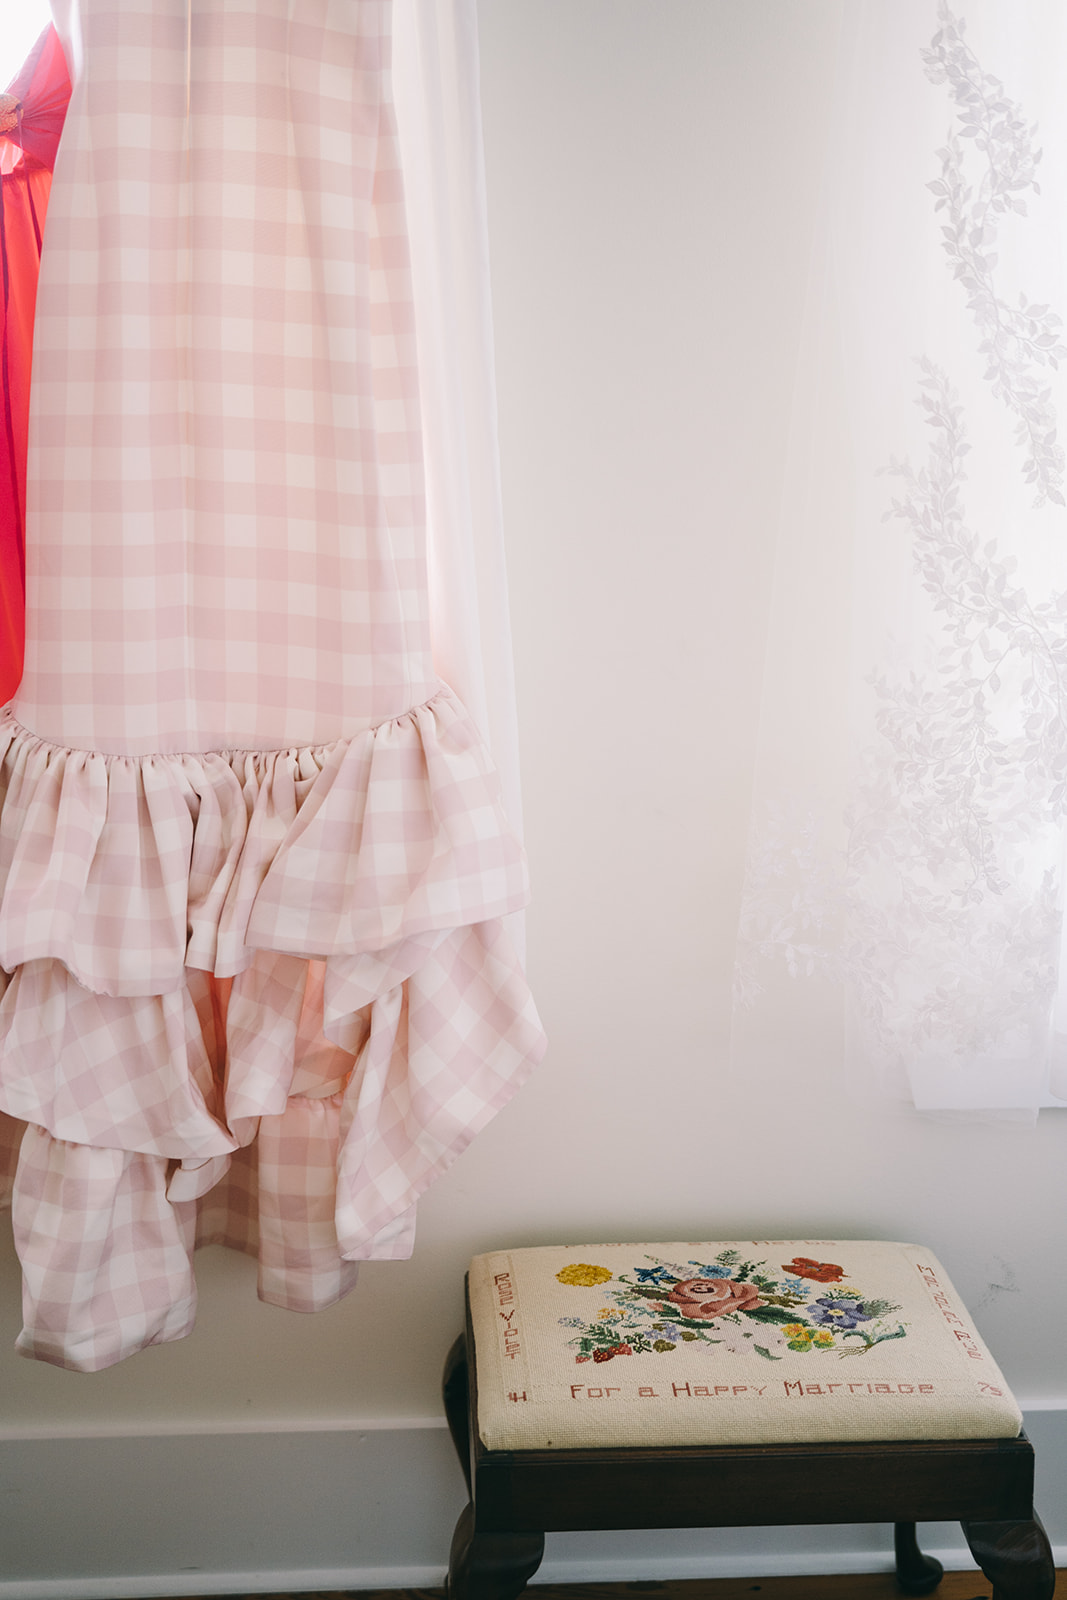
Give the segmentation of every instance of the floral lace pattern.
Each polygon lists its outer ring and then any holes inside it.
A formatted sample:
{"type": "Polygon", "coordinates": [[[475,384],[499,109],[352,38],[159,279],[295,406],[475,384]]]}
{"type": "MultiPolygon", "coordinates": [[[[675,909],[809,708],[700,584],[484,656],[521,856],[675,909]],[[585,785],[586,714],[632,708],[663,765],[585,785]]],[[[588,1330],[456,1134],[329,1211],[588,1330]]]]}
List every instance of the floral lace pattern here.
{"type": "Polygon", "coordinates": [[[846,987],[868,1056],[881,1064],[908,1062],[915,1085],[926,1061],[939,1070],[1039,1077],[1060,957],[1062,832],[1067,815],[1067,589],[1056,581],[1057,561],[1036,551],[1036,542],[1057,535],[1065,464],[1048,375],[1066,355],[1061,319],[1049,305],[1008,295],[997,247],[1005,222],[1028,215],[1023,193],[1041,194],[1035,175],[1042,155],[1024,110],[983,67],[966,39],[965,22],[942,3],[939,28],[921,55],[928,80],[948,90],[955,121],[931,183],[944,251],[975,327],[988,390],[1015,419],[1015,441],[1026,451],[1021,473],[1045,521],[968,503],[969,410],[945,365],[922,356],[917,398],[929,432],[925,460],[890,458],[885,470],[898,486],[883,517],[906,535],[911,552],[913,637],[907,650],[889,640],[870,677],[870,733],[843,817],[782,803],[761,813],[753,830],[742,906],[735,995],[742,1009],[756,1003],[766,962],[783,961],[793,977],[818,977],[846,987]]]}

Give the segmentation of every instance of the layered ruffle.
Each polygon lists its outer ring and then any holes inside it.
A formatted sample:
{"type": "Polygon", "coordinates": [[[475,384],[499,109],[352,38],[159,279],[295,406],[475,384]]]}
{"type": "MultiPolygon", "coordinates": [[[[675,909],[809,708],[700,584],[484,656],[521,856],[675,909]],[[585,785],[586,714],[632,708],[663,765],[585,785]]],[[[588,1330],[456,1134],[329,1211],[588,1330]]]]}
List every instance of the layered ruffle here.
{"type": "Polygon", "coordinates": [[[95,1370],[146,1344],[187,1333],[196,1299],[189,1258],[198,1237],[259,1252],[261,1297],[303,1311],[329,1304],[352,1285],[357,1260],[410,1253],[416,1197],[508,1099],[543,1052],[543,1038],[521,969],[499,919],[526,902],[524,857],[500,809],[495,776],[473,724],[447,689],[403,717],[323,749],[120,758],[48,745],[7,718],[0,726],[0,967],[0,1112],[27,1125],[13,1191],[14,1224],[24,1270],[26,1326],[19,1348],[62,1365],[95,1370]]]}
{"type": "Polygon", "coordinates": [[[60,960],[81,985],[103,995],[159,995],[179,989],[188,966],[231,977],[247,967],[256,949],[319,957],[377,955],[403,940],[507,914],[526,902],[523,854],[500,809],[497,779],[476,728],[451,692],[443,688],[432,700],[353,739],[318,748],[123,758],[51,745],[21,728],[8,713],[0,723],[0,967],[9,971],[36,959],[60,960]]]}

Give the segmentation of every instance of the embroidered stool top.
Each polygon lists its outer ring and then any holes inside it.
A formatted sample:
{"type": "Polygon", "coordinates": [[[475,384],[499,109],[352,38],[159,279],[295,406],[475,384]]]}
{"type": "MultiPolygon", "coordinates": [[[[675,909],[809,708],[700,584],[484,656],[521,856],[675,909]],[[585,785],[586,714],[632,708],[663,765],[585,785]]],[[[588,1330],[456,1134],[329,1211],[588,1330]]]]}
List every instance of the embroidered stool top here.
{"type": "Polygon", "coordinates": [[[491,1450],[904,1440],[1015,1438],[1022,1427],[1019,1407],[937,1257],[921,1246],[894,1242],[832,1240],[737,1241],[711,1243],[613,1244],[529,1248],[478,1255],[470,1266],[469,1290],[477,1375],[477,1420],[482,1443],[491,1450]]]}

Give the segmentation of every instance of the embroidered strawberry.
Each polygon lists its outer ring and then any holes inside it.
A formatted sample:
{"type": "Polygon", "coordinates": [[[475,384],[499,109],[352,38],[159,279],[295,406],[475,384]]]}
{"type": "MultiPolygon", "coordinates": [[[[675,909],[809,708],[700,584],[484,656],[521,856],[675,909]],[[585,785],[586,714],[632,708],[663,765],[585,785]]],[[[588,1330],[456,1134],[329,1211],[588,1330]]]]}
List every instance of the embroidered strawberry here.
{"type": "Polygon", "coordinates": [[[630,1355],[634,1352],[629,1344],[620,1343],[611,1347],[598,1349],[593,1352],[593,1361],[600,1363],[611,1359],[617,1355],[630,1355]]]}

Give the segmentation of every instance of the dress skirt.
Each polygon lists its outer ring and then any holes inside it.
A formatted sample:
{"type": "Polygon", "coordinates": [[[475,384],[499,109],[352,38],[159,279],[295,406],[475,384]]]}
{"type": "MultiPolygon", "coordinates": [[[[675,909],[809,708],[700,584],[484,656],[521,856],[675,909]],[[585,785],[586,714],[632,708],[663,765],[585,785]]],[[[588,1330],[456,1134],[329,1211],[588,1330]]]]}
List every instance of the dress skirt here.
{"type": "Polygon", "coordinates": [[[427,595],[422,443],[403,193],[389,83],[390,7],[381,0],[53,0],[73,88],[53,181],[37,299],[27,488],[26,671],[0,722],[0,1115],[13,1161],[13,1223],[24,1276],[24,1354],[89,1371],[190,1331],[195,1311],[194,1245],[216,1241],[258,1254],[261,1298],[303,1312],[332,1304],[354,1284],[358,1261],[410,1254],[416,1198],[515,1091],[544,1048],[540,1025],[501,919],[526,903],[524,855],[501,809],[497,780],[478,728],[433,670],[427,595]]]}

